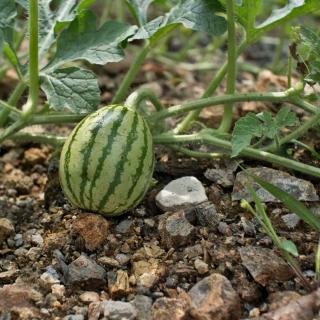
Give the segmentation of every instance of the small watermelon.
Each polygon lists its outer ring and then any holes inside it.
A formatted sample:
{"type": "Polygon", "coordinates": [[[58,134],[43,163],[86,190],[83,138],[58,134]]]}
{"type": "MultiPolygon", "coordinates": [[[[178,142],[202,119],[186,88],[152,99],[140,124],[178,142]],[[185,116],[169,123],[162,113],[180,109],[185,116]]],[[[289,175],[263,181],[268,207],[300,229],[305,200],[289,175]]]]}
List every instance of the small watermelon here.
{"type": "Polygon", "coordinates": [[[146,121],[135,111],[120,105],[113,105],[102,108],[91,114],[80,122],[74,129],[64,144],[61,155],[59,172],[61,185],[64,193],[71,203],[78,207],[88,210],[105,214],[109,216],[119,215],[139,204],[149,187],[152,177],[154,165],[154,157],[152,135],[146,121]]]}

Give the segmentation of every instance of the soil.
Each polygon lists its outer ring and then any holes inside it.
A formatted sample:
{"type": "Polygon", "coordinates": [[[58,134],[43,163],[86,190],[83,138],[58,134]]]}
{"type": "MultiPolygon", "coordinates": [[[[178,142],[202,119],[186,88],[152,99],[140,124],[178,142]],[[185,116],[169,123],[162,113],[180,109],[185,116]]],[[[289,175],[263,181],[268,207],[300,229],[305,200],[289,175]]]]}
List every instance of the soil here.
{"type": "MultiPolygon", "coordinates": [[[[280,218],[290,212],[279,203],[267,203],[266,208],[278,233],[296,244],[299,254],[297,260],[312,288],[308,287],[295,276],[259,225],[250,214],[240,207],[239,202],[231,199],[232,185],[225,186],[208,180],[204,174],[208,168],[214,168],[228,161],[190,159],[161,147],[156,150],[157,160],[154,177],[157,181],[137,208],[117,218],[108,218],[74,208],[66,201],[59,186],[57,157],[51,147],[34,144],[16,145],[8,141],[0,150],[0,294],[0,319],[100,319],[130,319],[138,312],[139,319],[147,319],[152,304],[153,319],[163,319],[169,315],[174,319],[244,319],[248,318],[265,319],[319,319],[319,300],[317,291],[310,293],[318,286],[314,279],[314,261],[319,235],[302,222],[291,228],[280,218]],[[215,224],[206,225],[193,217],[202,209],[198,206],[182,209],[169,213],[164,212],[156,206],[155,196],[169,181],[184,176],[196,176],[205,188],[209,206],[213,204],[218,218],[215,224]],[[164,234],[159,225],[176,216],[190,227],[190,236],[167,241],[171,234],[164,234]],[[105,310],[110,307],[105,302],[110,301],[132,302],[136,309],[132,313],[126,304],[128,316],[108,316],[105,310]],[[201,281],[211,281],[215,286],[206,285],[214,299],[214,304],[205,301],[196,307],[196,301],[201,295],[201,290],[195,286],[201,281]],[[290,316],[283,317],[284,312],[290,316]]],[[[142,72],[135,82],[135,87],[145,84],[154,89],[164,102],[170,105],[186,100],[200,97],[211,74],[196,72],[166,66],[149,59],[145,64],[142,72]]],[[[238,76],[237,90],[243,92],[256,91],[282,90],[286,84],[285,78],[262,70],[257,76],[243,71],[238,76]]],[[[108,103],[117,84],[129,65],[127,61],[122,64],[108,66],[98,71],[103,103],[108,103]]],[[[280,106],[261,103],[243,103],[236,106],[235,119],[249,111],[257,112],[266,108],[276,109],[280,106]]],[[[201,113],[201,119],[208,125],[216,125],[221,115],[221,108],[209,108],[201,113]]],[[[293,157],[306,163],[319,165],[319,161],[312,158],[308,152],[292,147],[293,157]]],[[[311,145],[319,146],[319,139],[315,133],[306,138],[311,145]]],[[[249,168],[267,164],[247,160],[242,163],[249,168]]],[[[318,191],[320,186],[318,181],[311,180],[307,177],[295,174],[299,178],[309,179],[318,191]]],[[[68,131],[70,127],[58,128],[59,134],[68,131]]],[[[320,203],[313,201],[312,206],[317,207],[320,203]]],[[[223,85],[217,94],[224,91],[223,85]]]]}

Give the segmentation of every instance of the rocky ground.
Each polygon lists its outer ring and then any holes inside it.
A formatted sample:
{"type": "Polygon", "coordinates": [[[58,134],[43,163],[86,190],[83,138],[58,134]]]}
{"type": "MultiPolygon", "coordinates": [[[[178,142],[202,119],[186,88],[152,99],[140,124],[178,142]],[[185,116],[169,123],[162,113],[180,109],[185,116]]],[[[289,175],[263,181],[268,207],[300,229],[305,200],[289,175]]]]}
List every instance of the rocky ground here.
{"type": "MultiPolygon", "coordinates": [[[[155,176],[159,183],[147,193],[144,203],[128,214],[117,218],[109,219],[73,208],[65,201],[58,184],[56,157],[49,160],[50,148],[37,146],[12,147],[8,145],[2,152],[0,159],[1,172],[0,197],[0,305],[1,319],[92,319],[217,319],[318,319],[320,291],[308,292],[274,248],[271,241],[262,231],[256,220],[239,207],[239,199],[248,197],[243,184],[245,178],[234,161],[200,161],[174,158],[171,153],[158,161],[155,176]],[[172,174],[182,162],[188,175],[172,174]]],[[[279,233],[295,242],[300,252],[298,260],[306,277],[312,282],[314,277],[314,253],[317,247],[318,235],[301,222],[299,218],[285,209],[268,194],[258,190],[279,233]]],[[[284,186],[299,199],[307,201],[316,214],[320,209],[316,185],[278,170],[258,166],[253,172],[276,184],[284,186]]]]}

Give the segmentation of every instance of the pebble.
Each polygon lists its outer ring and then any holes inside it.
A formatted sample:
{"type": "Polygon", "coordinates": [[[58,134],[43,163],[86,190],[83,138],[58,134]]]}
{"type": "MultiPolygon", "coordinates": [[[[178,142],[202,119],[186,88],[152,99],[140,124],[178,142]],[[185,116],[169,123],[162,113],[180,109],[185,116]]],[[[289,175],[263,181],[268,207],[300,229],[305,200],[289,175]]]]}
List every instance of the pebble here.
{"type": "Polygon", "coordinates": [[[187,319],[188,314],[187,312],[189,305],[185,300],[173,298],[169,298],[163,297],[165,298],[160,298],[156,300],[152,306],[152,311],[151,309],[153,319],[162,320],[169,320],[167,319],[176,320],[180,320],[187,319]]]}
{"type": "Polygon", "coordinates": [[[119,255],[118,253],[115,257],[115,258],[119,263],[121,265],[127,265],[129,263],[130,259],[130,255],[121,253],[119,255]]]}
{"type": "Polygon", "coordinates": [[[172,181],[163,188],[157,195],[155,199],[157,204],[162,210],[167,211],[173,211],[185,207],[198,204],[208,200],[204,187],[198,179],[192,176],[187,176],[172,181]]]}
{"type": "Polygon", "coordinates": [[[37,260],[41,253],[42,249],[39,247],[31,247],[26,254],[27,257],[32,261],[33,261],[37,260]]]}
{"type": "MultiPolygon", "coordinates": [[[[302,201],[318,201],[319,199],[314,186],[308,181],[294,177],[287,173],[277,170],[264,167],[258,167],[256,168],[251,168],[247,169],[247,172],[253,174],[266,181],[280,188],[284,191],[289,193],[296,199],[302,201]]],[[[253,183],[251,179],[248,176],[246,172],[239,172],[236,177],[232,194],[232,200],[239,200],[244,199],[248,201],[252,201],[250,194],[245,186],[248,181],[251,181],[252,185],[256,192],[262,202],[280,202],[277,199],[263,188],[258,185],[257,183],[253,183]]]]}
{"type": "Polygon", "coordinates": [[[138,313],[135,307],[131,303],[127,302],[118,301],[110,300],[103,300],[105,301],[91,303],[89,306],[89,311],[88,318],[91,320],[97,320],[101,318],[113,320],[132,320],[136,319],[138,313]]]}
{"type": "Polygon", "coordinates": [[[207,227],[212,230],[216,230],[222,218],[222,215],[218,213],[215,206],[212,202],[208,201],[207,201],[195,206],[194,210],[199,224],[204,227],[207,227]]]}
{"type": "Polygon", "coordinates": [[[93,291],[87,291],[83,293],[79,297],[82,302],[89,304],[92,302],[96,302],[100,300],[99,294],[93,291]]]}
{"type": "Polygon", "coordinates": [[[243,264],[248,270],[256,282],[257,282],[263,286],[265,286],[272,280],[281,282],[289,280],[294,276],[292,270],[287,263],[270,249],[260,247],[246,246],[238,249],[243,264]]]}
{"type": "Polygon", "coordinates": [[[43,243],[44,242],[42,236],[39,234],[35,234],[31,236],[31,243],[35,245],[41,246],[43,243]]]}
{"type": "Polygon", "coordinates": [[[64,285],[58,284],[53,284],[51,287],[51,291],[54,296],[59,299],[63,298],[65,294],[65,290],[66,290],[64,285]]]}
{"type": "Polygon", "coordinates": [[[143,295],[138,294],[135,297],[130,303],[136,308],[137,312],[137,320],[152,320],[151,310],[152,304],[152,300],[150,297],[143,295]]]}
{"type": "Polygon", "coordinates": [[[22,246],[24,243],[23,239],[22,234],[16,234],[14,238],[15,242],[15,246],[18,247],[22,246]]]}
{"type": "Polygon", "coordinates": [[[204,175],[207,179],[226,188],[228,187],[232,187],[234,182],[234,180],[235,178],[232,170],[228,169],[220,168],[222,169],[217,168],[219,169],[207,169],[204,175]]]}
{"type": "Polygon", "coordinates": [[[0,218],[0,245],[11,235],[15,232],[14,226],[13,225],[9,219],[5,218],[0,218]]]}
{"type": "Polygon", "coordinates": [[[0,273],[0,283],[3,284],[7,284],[13,282],[17,277],[19,272],[16,268],[7,271],[1,272],[0,273]]]}
{"type": "Polygon", "coordinates": [[[116,226],[116,232],[122,234],[124,234],[129,233],[132,226],[133,222],[132,220],[127,219],[122,221],[116,226]]]}
{"type": "Polygon", "coordinates": [[[300,217],[293,213],[288,213],[290,214],[286,214],[282,216],[281,217],[281,218],[287,227],[287,228],[292,229],[296,228],[301,220],[300,217]]]}
{"type": "Polygon", "coordinates": [[[44,287],[49,287],[50,289],[52,285],[61,283],[60,282],[59,275],[55,269],[51,266],[49,266],[48,268],[47,266],[47,271],[45,272],[40,276],[40,280],[44,287]]]}
{"type": "Polygon", "coordinates": [[[159,222],[158,229],[161,237],[161,241],[165,246],[168,250],[173,247],[176,248],[184,246],[193,241],[195,234],[196,230],[194,226],[189,222],[185,213],[182,209],[179,211],[172,214],[170,213],[164,214],[159,217],[159,222]]]}
{"type": "Polygon", "coordinates": [[[195,268],[198,272],[201,276],[202,275],[208,272],[208,264],[203,261],[200,259],[196,259],[194,263],[195,268]]]}
{"type": "Polygon", "coordinates": [[[201,245],[199,244],[197,244],[193,246],[189,246],[184,249],[184,255],[188,257],[189,258],[199,257],[203,255],[203,249],[201,245]]]}
{"type": "Polygon", "coordinates": [[[84,255],[81,256],[72,262],[68,267],[68,272],[67,281],[69,285],[75,286],[79,286],[82,288],[92,290],[90,289],[95,289],[104,287],[106,283],[106,271],[94,261],[84,255]]]}
{"type": "Polygon", "coordinates": [[[87,250],[92,251],[96,250],[102,247],[104,242],[107,240],[108,234],[109,224],[106,219],[99,215],[89,213],[91,214],[85,214],[76,218],[73,222],[72,226],[72,230],[73,234],[78,235],[84,240],[84,245],[87,250]]]}
{"type": "Polygon", "coordinates": [[[98,262],[104,265],[115,267],[119,266],[120,264],[117,260],[106,256],[104,256],[99,258],[98,257],[98,262]]]}
{"type": "Polygon", "coordinates": [[[240,319],[241,310],[240,307],[240,300],[236,292],[227,278],[217,273],[214,273],[195,284],[188,292],[191,299],[191,306],[190,313],[194,318],[196,320],[206,319],[223,320],[227,320],[240,319]]]}
{"type": "Polygon", "coordinates": [[[83,315],[68,315],[64,317],[63,320],[83,320],[85,319],[83,315]]]}

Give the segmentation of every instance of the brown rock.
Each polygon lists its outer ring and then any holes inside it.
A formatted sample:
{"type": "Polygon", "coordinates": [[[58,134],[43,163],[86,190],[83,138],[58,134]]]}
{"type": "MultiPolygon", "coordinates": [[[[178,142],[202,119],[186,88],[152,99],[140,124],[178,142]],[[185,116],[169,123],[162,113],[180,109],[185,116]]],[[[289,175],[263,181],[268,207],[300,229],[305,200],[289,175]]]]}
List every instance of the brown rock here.
{"type": "Polygon", "coordinates": [[[13,225],[9,219],[4,218],[0,218],[0,244],[1,246],[2,242],[6,240],[10,235],[14,233],[15,230],[13,225]]]}
{"type": "Polygon", "coordinates": [[[22,171],[18,169],[14,169],[11,173],[5,176],[5,183],[6,187],[10,188],[15,189],[17,190],[19,194],[27,194],[31,192],[33,185],[33,181],[31,177],[25,175],[22,171]]]}
{"type": "Polygon", "coordinates": [[[11,282],[17,278],[18,274],[18,270],[16,269],[12,269],[7,271],[1,272],[0,273],[0,284],[7,284],[11,282]]]}
{"type": "Polygon", "coordinates": [[[46,155],[41,149],[37,148],[28,148],[24,153],[24,158],[26,161],[27,162],[32,165],[43,163],[45,162],[47,157],[46,155]]]}
{"type": "Polygon", "coordinates": [[[173,247],[177,248],[186,245],[192,241],[195,235],[195,228],[189,221],[186,213],[182,210],[174,213],[170,213],[164,214],[160,216],[158,228],[161,238],[162,243],[169,249],[173,247]]]}
{"type": "Polygon", "coordinates": [[[181,320],[186,319],[187,314],[189,306],[188,302],[184,300],[180,299],[170,298],[158,298],[154,303],[151,310],[152,314],[152,319],[161,320],[169,320],[167,319],[176,320],[181,320]]]}
{"type": "Polygon", "coordinates": [[[249,246],[238,249],[241,257],[242,263],[248,270],[256,282],[257,282],[265,287],[269,280],[280,281],[278,282],[286,281],[290,279],[294,276],[292,270],[284,260],[278,256],[271,250],[266,248],[249,246]]]}
{"type": "Polygon", "coordinates": [[[122,270],[119,270],[118,269],[115,283],[108,283],[109,287],[109,292],[112,298],[118,297],[122,297],[128,295],[130,292],[129,278],[127,272],[122,270]]]}
{"type": "Polygon", "coordinates": [[[290,303],[298,300],[301,296],[300,294],[294,291],[283,291],[281,292],[277,292],[273,293],[268,296],[269,306],[269,310],[272,311],[284,306],[290,303]]]}
{"type": "Polygon", "coordinates": [[[87,304],[90,304],[92,302],[96,302],[100,300],[99,294],[93,291],[87,291],[83,293],[79,297],[81,301],[87,304]]]}
{"type": "Polygon", "coordinates": [[[196,320],[234,320],[240,318],[240,301],[238,295],[227,278],[219,274],[215,273],[203,279],[193,286],[189,292],[191,300],[191,306],[190,313],[194,318],[196,320]]]}
{"type": "Polygon", "coordinates": [[[18,315],[19,319],[32,319],[40,316],[35,306],[35,302],[40,300],[42,297],[40,293],[28,287],[21,286],[17,285],[4,285],[0,290],[0,314],[3,314],[12,312],[17,315],[18,315]]]}
{"type": "Polygon", "coordinates": [[[90,251],[93,251],[99,249],[107,239],[108,233],[109,224],[102,216],[95,214],[85,214],[78,217],[73,223],[72,229],[74,234],[79,236],[83,239],[85,248],[90,251]]]}
{"type": "Polygon", "coordinates": [[[67,236],[68,232],[66,231],[61,231],[59,232],[51,233],[46,236],[44,240],[44,250],[48,251],[52,251],[56,249],[61,249],[67,242],[67,236]]]}

